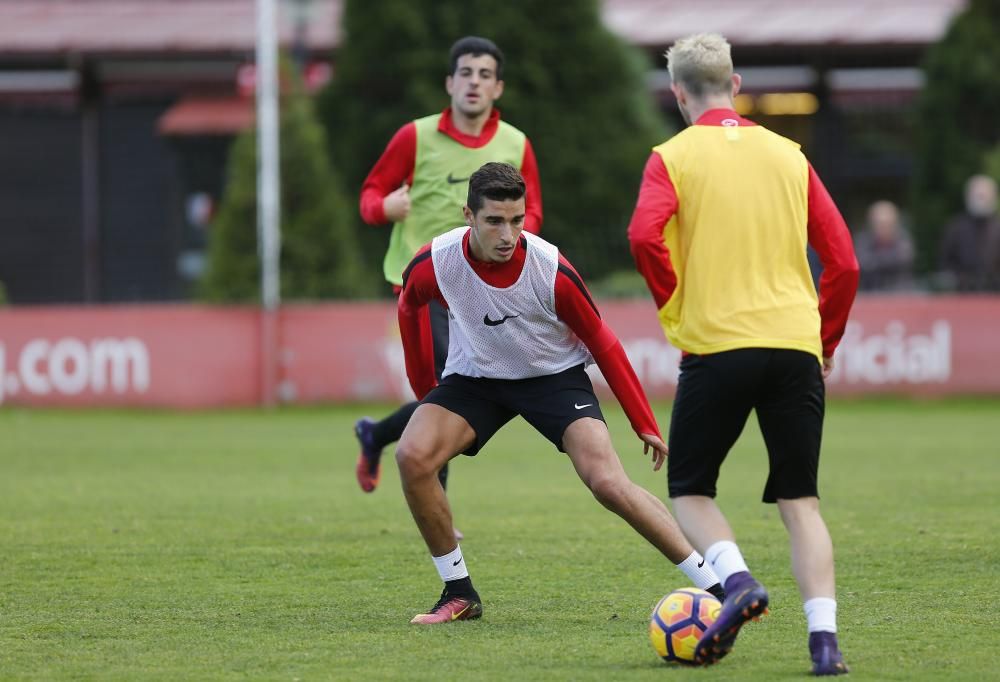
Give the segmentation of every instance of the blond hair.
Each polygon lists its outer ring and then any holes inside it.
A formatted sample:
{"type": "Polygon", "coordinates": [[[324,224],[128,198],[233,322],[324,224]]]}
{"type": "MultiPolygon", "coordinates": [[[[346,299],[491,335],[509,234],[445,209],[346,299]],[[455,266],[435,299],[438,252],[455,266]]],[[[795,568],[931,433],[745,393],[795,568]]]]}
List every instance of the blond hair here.
{"type": "Polygon", "coordinates": [[[693,95],[698,97],[708,94],[729,93],[733,68],[730,43],[721,35],[713,33],[704,33],[688,36],[677,40],[665,54],[670,75],[673,82],[682,85],[693,95]]]}

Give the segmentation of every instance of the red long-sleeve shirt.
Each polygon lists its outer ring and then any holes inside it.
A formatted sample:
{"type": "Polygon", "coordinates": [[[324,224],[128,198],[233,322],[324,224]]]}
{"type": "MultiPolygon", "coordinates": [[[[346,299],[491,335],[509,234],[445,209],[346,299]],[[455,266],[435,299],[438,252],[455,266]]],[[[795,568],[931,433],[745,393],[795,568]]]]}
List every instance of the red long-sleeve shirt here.
{"type": "MultiPolygon", "coordinates": [[[[587,347],[622,407],[636,433],[661,435],[654,416],[643,390],[618,338],[603,320],[582,280],[571,264],[560,253],[555,285],[555,312],[587,347]]],[[[398,306],[398,316],[403,345],[407,375],[418,399],[422,399],[435,385],[433,347],[428,325],[421,325],[420,309],[433,299],[447,306],[437,282],[432,260],[429,256],[430,244],[419,250],[404,274],[404,283],[398,306]]],[[[467,234],[463,245],[466,259],[481,279],[492,287],[502,288],[511,287],[517,280],[524,266],[527,245],[523,237],[509,262],[496,264],[480,262],[471,256],[467,234]]]]}
{"type": "MultiPolygon", "coordinates": [[[[381,225],[387,222],[383,206],[384,198],[405,183],[412,185],[415,165],[417,141],[415,124],[410,122],[399,129],[391,139],[383,153],[370,172],[363,184],[360,197],[360,211],[363,221],[371,225],[381,225]]],[[[526,137],[524,152],[520,170],[526,185],[526,212],[524,229],[536,235],[540,232],[543,216],[539,173],[535,156],[530,141],[526,137]]],[[[495,135],[499,126],[500,112],[494,108],[478,137],[466,134],[455,127],[450,107],[443,111],[437,129],[468,148],[480,148],[489,143],[495,135]]]]}
{"type": "MultiPolygon", "coordinates": [[[[824,267],[819,286],[819,311],[821,319],[821,338],[824,358],[832,356],[844,332],[857,287],[859,272],[850,233],[839,211],[814,169],[810,164],[808,190],[808,242],[817,253],[824,267]]],[[[637,268],[645,279],[658,308],[666,304],[676,287],[677,280],[663,236],[663,228],[680,208],[676,190],[661,156],[653,151],[646,164],[636,206],[628,230],[628,237],[637,268]]],[[[713,109],[702,115],[694,125],[720,126],[725,119],[738,119],[740,126],[756,125],[729,109],[713,109]]]]}

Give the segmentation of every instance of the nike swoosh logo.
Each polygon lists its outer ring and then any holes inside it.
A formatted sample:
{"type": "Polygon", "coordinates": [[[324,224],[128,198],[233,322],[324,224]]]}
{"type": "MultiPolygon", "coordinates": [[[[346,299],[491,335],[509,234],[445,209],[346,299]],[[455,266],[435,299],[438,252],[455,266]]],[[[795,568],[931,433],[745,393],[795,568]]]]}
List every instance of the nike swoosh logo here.
{"type": "Polygon", "coordinates": [[[463,559],[461,558],[458,560],[453,562],[453,566],[457,566],[458,564],[462,562],[463,559]]]}
{"type": "Polygon", "coordinates": [[[456,184],[463,183],[469,181],[470,177],[458,178],[453,177],[450,171],[446,179],[449,184],[456,184]]]}
{"type": "Polygon", "coordinates": [[[697,565],[698,568],[702,568],[704,565],[705,561],[704,556],[701,561],[697,565]]]}
{"type": "Polygon", "coordinates": [[[574,403],[574,407],[578,410],[583,409],[587,407],[592,406],[592,404],[588,404],[580,405],[574,403]]]}
{"type": "Polygon", "coordinates": [[[460,611],[451,615],[451,619],[452,621],[456,620],[462,616],[471,607],[471,603],[469,603],[460,611]]]}
{"type": "Polygon", "coordinates": [[[507,315],[502,318],[498,320],[491,320],[488,315],[484,315],[483,321],[485,325],[490,326],[497,326],[504,323],[506,320],[514,318],[519,317],[519,314],[511,315],[507,315]]]}

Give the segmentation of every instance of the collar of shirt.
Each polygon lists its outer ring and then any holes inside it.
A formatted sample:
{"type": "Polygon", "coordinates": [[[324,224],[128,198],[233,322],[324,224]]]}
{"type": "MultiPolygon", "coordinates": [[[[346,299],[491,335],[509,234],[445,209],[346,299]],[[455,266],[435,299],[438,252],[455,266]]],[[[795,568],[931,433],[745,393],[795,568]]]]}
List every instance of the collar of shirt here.
{"type": "Polygon", "coordinates": [[[752,126],[756,125],[754,122],[742,117],[734,110],[727,108],[716,108],[704,112],[695,123],[695,125],[716,126],[752,126]]]}
{"type": "Polygon", "coordinates": [[[442,111],[438,126],[438,131],[444,133],[464,146],[471,148],[481,148],[490,142],[496,133],[499,125],[500,113],[496,107],[493,108],[480,134],[476,136],[464,133],[455,126],[451,106],[442,111]]]}
{"type": "Polygon", "coordinates": [[[517,247],[508,261],[501,263],[490,263],[477,260],[472,254],[469,245],[471,229],[463,237],[463,251],[467,260],[473,269],[482,280],[491,286],[499,288],[505,288],[514,284],[520,275],[526,258],[526,237],[520,236],[517,247]]]}

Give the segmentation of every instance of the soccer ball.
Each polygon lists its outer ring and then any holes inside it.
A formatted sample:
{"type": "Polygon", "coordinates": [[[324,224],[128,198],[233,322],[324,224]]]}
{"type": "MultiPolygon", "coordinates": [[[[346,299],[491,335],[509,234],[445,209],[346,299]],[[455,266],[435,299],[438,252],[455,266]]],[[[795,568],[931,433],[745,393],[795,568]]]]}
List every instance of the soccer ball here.
{"type": "Polygon", "coordinates": [[[649,628],[650,641],[656,653],[668,662],[677,661],[681,663],[693,664],[696,645],[704,632],[718,617],[722,602],[706,591],[692,587],[675,590],[661,599],[652,612],[649,628]]]}

